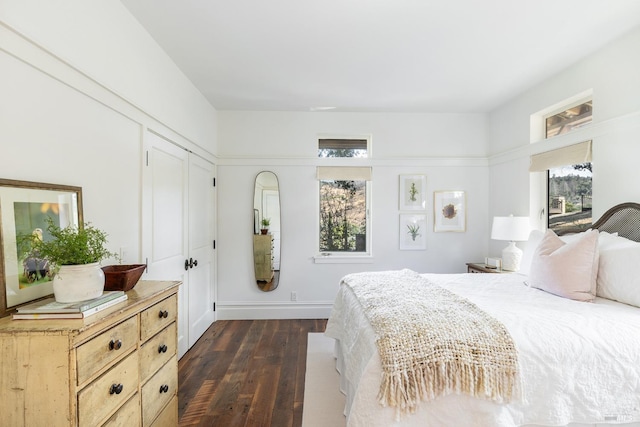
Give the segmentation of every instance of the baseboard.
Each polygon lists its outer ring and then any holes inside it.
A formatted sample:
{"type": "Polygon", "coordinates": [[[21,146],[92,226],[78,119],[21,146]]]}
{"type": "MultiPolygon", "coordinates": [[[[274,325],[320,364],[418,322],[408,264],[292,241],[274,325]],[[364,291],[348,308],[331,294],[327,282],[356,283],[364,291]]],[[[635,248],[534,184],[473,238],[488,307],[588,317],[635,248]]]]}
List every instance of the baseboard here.
{"type": "Polygon", "coordinates": [[[216,316],[217,320],[252,320],[275,319],[325,319],[329,317],[333,303],[326,302],[324,303],[220,303],[216,304],[216,316]]]}

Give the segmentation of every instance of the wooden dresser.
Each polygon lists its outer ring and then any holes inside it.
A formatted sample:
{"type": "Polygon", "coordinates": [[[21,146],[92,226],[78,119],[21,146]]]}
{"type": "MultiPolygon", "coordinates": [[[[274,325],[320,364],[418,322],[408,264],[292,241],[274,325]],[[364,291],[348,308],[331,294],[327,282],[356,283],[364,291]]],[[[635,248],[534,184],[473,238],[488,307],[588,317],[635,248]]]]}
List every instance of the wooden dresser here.
{"type": "Polygon", "coordinates": [[[272,252],[273,246],[273,236],[269,234],[264,235],[260,234],[261,235],[254,235],[254,265],[256,280],[269,282],[274,277],[272,252]]]}
{"type": "Polygon", "coordinates": [[[84,319],[26,320],[12,320],[11,316],[0,319],[0,424],[10,426],[142,426],[178,426],[177,385],[177,293],[180,282],[158,281],[141,281],[128,293],[128,300],[84,319]]]}

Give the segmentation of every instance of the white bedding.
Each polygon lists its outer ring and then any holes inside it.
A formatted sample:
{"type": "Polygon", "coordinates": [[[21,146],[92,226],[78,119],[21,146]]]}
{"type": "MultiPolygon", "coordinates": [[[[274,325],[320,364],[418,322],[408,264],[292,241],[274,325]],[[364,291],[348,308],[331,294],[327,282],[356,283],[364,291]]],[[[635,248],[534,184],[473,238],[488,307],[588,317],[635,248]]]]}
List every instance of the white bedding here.
{"type": "Polygon", "coordinates": [[[452,395],[421,403],[417,412],[397,420],[394,408],[382,408],[376,400],[382,372],[372,329],[350,290],[341,285],[325,334],[337,340],[338,368],[341,374],[341,386],[348,399],[345,411],[348,426],[384,427],[397,426],[448,427],[458,426],[499,427],[534,425],[551,426],[609,424],[626,424],[640,426],[640,309],[601,298],[592,303],[578,302],[558,297],[524,285],[524,276],[517,274],[424,274],[426,278],[468,299],[504,324],[514,339],[518,352],[522,399],[507,405],[461,395],[452,395]]]}

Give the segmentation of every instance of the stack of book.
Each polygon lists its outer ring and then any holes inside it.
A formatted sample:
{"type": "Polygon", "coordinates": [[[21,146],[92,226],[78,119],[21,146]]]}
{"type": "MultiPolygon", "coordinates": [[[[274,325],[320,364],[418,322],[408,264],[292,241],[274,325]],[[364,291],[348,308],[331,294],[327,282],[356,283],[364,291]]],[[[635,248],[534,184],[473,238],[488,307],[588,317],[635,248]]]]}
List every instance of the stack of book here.
{"type": "Polygon", "coordinates": [[[49,298],[26,305],[17,308],[17,312],[13,314],[13,319],[80,319],[92,315],[126,300],[128,296],[122,291],[105,291],[103,295],[94,299],[71,303],[62,303],[56,302],[54,298],[49,298]]]}

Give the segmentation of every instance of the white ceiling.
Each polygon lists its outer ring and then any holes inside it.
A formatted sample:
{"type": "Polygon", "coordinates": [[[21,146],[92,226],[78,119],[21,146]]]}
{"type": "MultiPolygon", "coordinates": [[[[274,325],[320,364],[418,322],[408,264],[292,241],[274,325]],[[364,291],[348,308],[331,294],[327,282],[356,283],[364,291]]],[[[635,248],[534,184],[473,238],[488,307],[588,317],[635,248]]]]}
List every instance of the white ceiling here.
{"type": "Polygon", "coordinates": [[[640,24],[640,0],[251,0],[120,0],[124,4],[211,103],[218,110],[274,110],[307,111],[322,107],[336,107],[336,111],[436,112],[486,112],[561,70],[640,24]]]}

